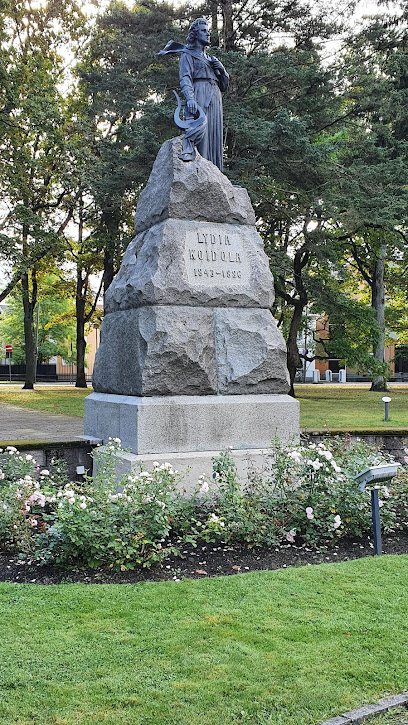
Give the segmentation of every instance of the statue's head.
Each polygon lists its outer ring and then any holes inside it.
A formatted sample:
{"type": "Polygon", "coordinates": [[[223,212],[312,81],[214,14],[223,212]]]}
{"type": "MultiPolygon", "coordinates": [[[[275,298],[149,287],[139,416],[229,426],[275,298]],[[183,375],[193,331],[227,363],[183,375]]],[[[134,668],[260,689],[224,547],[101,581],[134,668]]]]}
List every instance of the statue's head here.
{"type": "Polygon", "coordinates": [[[197,40],[201,41],[205,45],[210,45],[210,35],[209,31],[208,22],[205,18],[198,18],[191,24],[187,38],[187,44],[194,44],[197,40]]]}

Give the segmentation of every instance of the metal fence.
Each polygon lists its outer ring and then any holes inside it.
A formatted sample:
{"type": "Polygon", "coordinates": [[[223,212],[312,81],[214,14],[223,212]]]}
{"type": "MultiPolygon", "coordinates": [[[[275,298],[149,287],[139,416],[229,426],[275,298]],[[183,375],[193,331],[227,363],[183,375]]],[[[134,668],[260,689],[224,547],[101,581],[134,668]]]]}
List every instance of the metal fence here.
{"type": "MultiPolygon", "coordinates": [[[[74,366],[63,373],[57,371],[57,366],[54,364],[42,364],[37,366],[36,382],[58,382],[75,383],[76,379],[76,371],[74,366]]],[[[0,364],[0,380],[15,381],[24,381],[26,373],[26,366],[23,364],[0,364]]],[[[87,383],[92,381],[92,371],[88,371],[86,378],[87,383]]]]}

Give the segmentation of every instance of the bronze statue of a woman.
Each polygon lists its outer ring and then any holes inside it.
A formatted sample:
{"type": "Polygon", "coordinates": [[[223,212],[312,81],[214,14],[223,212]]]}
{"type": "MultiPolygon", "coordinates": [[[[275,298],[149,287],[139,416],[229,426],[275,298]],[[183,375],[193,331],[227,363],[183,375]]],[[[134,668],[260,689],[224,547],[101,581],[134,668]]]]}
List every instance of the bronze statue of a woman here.
{"type": "Polygon", "coordinates": [[[206,118],[206,123],[201,125],[201,131],[195,135],[186,131],[183,138],[183,152],[180,157],[186,161],[194,160],[195,156],[195,145],[200,155],[214,163],[222,172],[223,158],[223,134],[222,101],[221,93],[227,90],[229,82],[229,76],[221,62],[213,56],[209,56],[204,50],[210,43],[210,37],[207,20],[203,17],[192,22],[187,39],[187,46],[171,40],[159,54],[180,53],[180,87],[186,102],[184,117],[187,127],[189,122],[195,118],[201,108],[206,118]]]}

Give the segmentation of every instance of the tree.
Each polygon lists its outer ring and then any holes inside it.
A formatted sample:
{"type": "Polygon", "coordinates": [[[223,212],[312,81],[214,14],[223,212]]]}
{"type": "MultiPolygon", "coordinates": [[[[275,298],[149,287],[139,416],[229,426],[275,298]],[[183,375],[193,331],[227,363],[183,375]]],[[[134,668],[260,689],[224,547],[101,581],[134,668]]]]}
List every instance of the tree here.
{"type": "MultiPolygon", "coordinates": [[[[63,296],[60,281],[55,273],[39,273],[38,299],[37,306],[39,306],[38,327],[38,364],[47,363],[50,358],[58,355],[66,357],[66,340],[75,334],[74,306],[71,298],[63,296]]],[[[13,361],[21,365],[26,362],[24,327],[24,311],[21,305],[19,283],[9,298],[7,310],[0,320],[0,339],[5,343],[11,343],[13,347],[13,361]]]]}
{"type": "Polygon", "coordinates": [[[77,225],[77,239],[66,236],[69,256],[76,269],[75,293],[77,328],[77,387],[85,387],[85,327],[96,315],[100,291],[92,297],[89,281],[90,276],[102,268],[102,286],[105,293],[120,265],[123,253],[132,237],[132,215],[137,197],[147,178],[160,144],[171,131],[172,125],[169,121],[170,109],[163,109],[163,79],[174,74],[174,66],[169,68],[157,62],[157,52],[167,41],[166,32],[172,33],[171,21],[178,15],[170,6],[153,2],[145,2],[136,6],[133,12],[118,3],[113,3],[97,23],[77,69],[78,87],[71,100],[74,119],[71,138],[72,176],[76,184],[78,203],[73,216],[77,225]]]}
{"type": "MultiPolygon", "coordinates": [[[[91,322],[95,322],[99,315],[97,308],[100,297],[103,281],[103,277],[95,294],[92,291],[90,282],[91,276],[101,272],[103,265],[103,259],[96,241],[93,237],[92,232],[86,232],[85,227],[89,211],[85,208],[82,194],[79,201],[77,225],[78,235],[76,240],[67,237],[68,259],[75,269],[75,278],[72,284],[68,284],[75,299],[76,335],[76,387],[87,388],[85,369],[86,337],[86,325],[91,322]]],[[[91,216],[88,222],[94,221],[91,216]]]]}
{"type": "Polygon", "coordinates": [[[338,359],[346,366],[364,373],[373,372],[375,364],[371,350],[378,343],[381,333],[374,310],[370,305],[361,283],[361,277],[350,264],[342,264],[340,255],[336,264],[327,265],[326,270],[319,270],[319,274],[311,282],[311,296],[314,301],[309,311],[320,316],[320,330],[315,332],[316,354],[317,359],[338,359]]]}
{"type": "Polygon", "coordinates": [[[69,127],[62,88],[65,63],[62,52],[67,53],[67,41],[76,36],[83,20],[75,0],[61,0],[57,4],[50,0],[35,8],[30,5],[6,4],[2,22],[1,50],[3,54],[2,69],[8,77],[0,120],[0,151],[1,157],[0,188],[7,207],[0,226],[0,256],[11,265],[11,279],[0,295],[0,300],[5,298],[19,282],[21,290],[24,312],[24,328],[26,364],[25,388],[32,389],[35,377],[35,361],[33,317],[38,291],[38,271],[40,261],[48,256],[62,256],[61,235],[72,216],[75,201],[66,164],[66,140],[69,127]],[[65,202],[65,215],[61,210],[65,202]]]}
{"type": "Polygon", "coordinates": [[[183,40],[184,32],[177,23],[185,27],[185,11],[153,0],[144,0],[131,11],[118,3],[112,3],[105,14],[99,20],[93,37],[79,70],[79,87],[82,98],[82,109],[80,121],[90,152],[86,164],[84,184],[94,203],[98,219],[92,234],[104,256],[103,280],[105,293],[120,263],[123,252],[131,238],[132,214],[139,193],[147,179],[161,143],[173,134],[174,97],[169,92],[178,85],[176,63],[159,63],[157,53],[171,38],[183,40]]]}
{"type": "MultiPolygon", "coordinates": [[[[337,18],[342,14],[337,3],[335,7],[330,7],[326,1],[313,3],[283,0],[258,0],[250,3],[245,0],[238,2],[231,0],[211,0],[209,7],[204,3],[201,10],[203,14],[211,13],[214,34],[218,26],[218,21],[221,20],[221,44],[224,51],[240,51],[250,55],[263,51],[269,52],[280,43],[283,36],[287,39],[287,45],[298,46],[305,43],[310,44],[312,38],[324,39],[332,37],[338,28],[337,18]]],[[[347,12],[351,13],[355,4],[347,2],[347,12]]]]}
{"type": "Polygon", "coordinates": [[[370,25],[370,32],[353,39],[353,52],[346,53],[342,76],[335,68],[323,67],[315,37],[307,31],[297,35],[295,47],[270,49],[268,53],[236,54],[235,80],[227,131],[229,169],[235,180],[241,179],[251,191],[275,277],[278,302],[276,309],[279,318],[286,323],[289,371],[293,389],[295,373],[301,362],[297,341],[305,305],[312,303],[321,309],[321,301],[327,298],[325,283],[315,287],[312,282],[317,276],[322,283],[325,268],[336,274],[341,263],[350,263],[350,248],[363,278],[370,286],[377,323],[369,328],[374,347],[372,362],[373,390],[384,387],[384,279],[386,256],[392,261],[398,248],[398,233],[405,224],[408,187],[406,141],[403,119],[406,106],[405,53],[395,52],[395,37],[384,50],[380,44],[384,24],[370,25]],[[374,243],[367,256],[367,239],[374,243]]]}
{"type": "Polygon", "coordinates": [[[307,277],[312,266],[318,261],[324,266],[330,253],[330,215],[323,203],[326,189],[331,182],[333,171],[333,155],[336,144],[330,128],[341,121],[341,99],[335,94],[331,75],[322,65],[318,49],[311,46],[279,47],[270,53],[236,54],[231,58],[234,83],[232,95],[226,102],[228,159],[227,172],[234,181],[241,183],[250,190],[275,279],[277,298],[275,313],[287,320],[287,358],[292,394],[296,371],[301,364],[297,343],[304,310],[309,301],[307,277]]]}
{"type": "Polygon", "coordinates": [[[384,362],[385,332],[385,306],[387,270],[398,261],[405,238],[404,230],[407,226],[408,180],[408,126],[406,118],[406,106],[408,98],[408,35],[406,22],[401,18],[389,18],[385,28],[383,19],[373,18],[353,40],[345,59],[344,74],[346,81],[345,100],[354,123],[349,127],[347,141],[340,157],[341,165],[337,193],[338,219],[340,235],[347,239],[348,250],[363,279],[371,289],[371,304],[375,312],[380,334],[373,348],[376,371],[373,375],[372,390],[386,390],[386,367],[384,362]]]}
{"type": "Polygon", "coordinates": [[[387,290],[385,312],[386,328],[392,331],[392,342],[396,345],[403,346],[408,344],[408,247],[407,240],[404,233],[403,242],[401,246],[400,252],[387,266],[386,288],[387,290]]]}

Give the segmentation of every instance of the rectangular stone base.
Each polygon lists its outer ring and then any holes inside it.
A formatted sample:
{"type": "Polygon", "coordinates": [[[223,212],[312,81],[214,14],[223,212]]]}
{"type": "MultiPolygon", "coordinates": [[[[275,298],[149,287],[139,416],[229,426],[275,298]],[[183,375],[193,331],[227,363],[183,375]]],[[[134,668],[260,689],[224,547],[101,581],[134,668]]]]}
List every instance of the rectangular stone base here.
{"type": "MultiPolygon", "coordinates": [[[[152,471],[155,463],[170,463],[175,470],[182,474],[179,489],[190,496],[198,487],[199,479],[203,474],[208,482],[212,482],[213,464],[213,458],[219,455],[220,450],[215,451],[136,455],[122,451],[115,453],[115,472],[118,485],[128,474],[137,474],[142,470],[152,471]]],[[[237,468],[237,475],[243,488],[248,480],[248,474],[252,471],[261,472],[264,468],[268,451],[259,449],[248,449],[244,450],[230,450],[231,455],[237,468]]],[[[94,450],[94,474],[98,468],[98,454],[103,451],[103,447],[94,450]]],[[[216,485],[213,481],[214,490],[216,490],[216,485]]]]}
{"type": "Polygon", "coordinates": [[[287,395],[281,394],[247,395],[135,397],[101,393],[93,393],[85,399],[84,432],[86,436],[98,438],[107,443],[109,437],[120,438],[122,446],[137,455],[178,453],[220,451],[229,447],[236,450],[268,448],[275,437],[283,441],[297,442],[299,437],[299,402],[287,395]]]}

